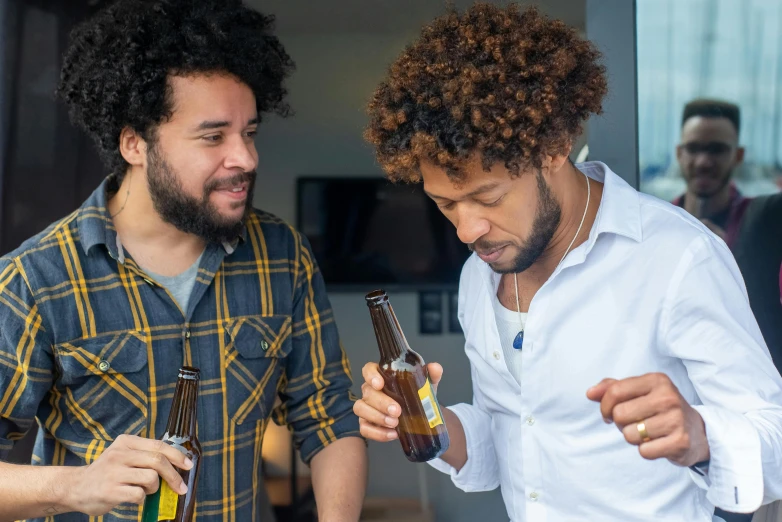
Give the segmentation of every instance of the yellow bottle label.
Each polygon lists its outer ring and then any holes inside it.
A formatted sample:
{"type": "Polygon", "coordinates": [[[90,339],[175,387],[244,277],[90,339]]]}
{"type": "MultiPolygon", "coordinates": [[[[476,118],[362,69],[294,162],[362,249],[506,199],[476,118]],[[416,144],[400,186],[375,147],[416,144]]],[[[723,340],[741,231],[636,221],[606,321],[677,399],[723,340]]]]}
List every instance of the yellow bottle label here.
{"type": "Polygon", "coordinates": [[[430,428],[434,428],[444,422],[430,382],[428,378],[427,379],[425,385],[418,390],[418,394],[423,406],[430,428]]]}
{"type": "Polygon", "coordinates": [[[161,481],[159,502],[158,521],[171,520],[175,518],[179,497],[180,496],[171,489],[167,482],[161,481]]]}

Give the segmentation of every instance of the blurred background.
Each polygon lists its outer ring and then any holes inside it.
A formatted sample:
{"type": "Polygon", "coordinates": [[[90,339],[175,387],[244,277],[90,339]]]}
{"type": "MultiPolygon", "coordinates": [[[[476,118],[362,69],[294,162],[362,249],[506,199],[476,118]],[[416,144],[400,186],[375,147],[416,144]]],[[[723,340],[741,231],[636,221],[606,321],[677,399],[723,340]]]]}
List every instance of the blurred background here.
{"type": "MultiPolygon", "coordinates": [[[[310,238],[326,279],[340,332],[356,377],[365,363],[380,358],[363,296],[378,286],[386,288],[410,345],[429,361],[441,361],[447,371],[438,395],[442,405],[472,401],[470,372],[453,306],[460,267],[468,252],[417,187],[389,187],[362,136],[366,102],[392,60],[429,20],[445,12],[444,0],[331,0],[322,3],[299,0],[246,0],[249,5],[277,16],[277,34],[298,67],[288,84],[294,117],[284,120],[270,116],[260,127],[257,139],[260,161],[255,205],[294,224],[310,238]]],[[[573,149],[572,159],[602,160],[634,186],[669,201],[686,189],[676,158],[684,103],[701,96],[724,98],[741,105],[746,162],[735,171],[737,185],[748,195],[770,194],[779,190],[782,108],[782,0],[526,0],[597,42],[609,71],[610,89],[603,116],[594,119],[573,149]]],[[[0,229],[0,253],[6,253],[53,222],[76,209],[106,174],[87,138],[70,125],[66,112],[52,97],[70,28],[111,0],[0,0],[0,229]]],[[[447,477],[424,465],[408,464],[397,444],[370,444],[369,505],[364,520],[439,522],[503,521],[508,519],[499,490],[468,495],[456,489],[447,477]]],[[[287,430],[271,425],[264,443],[264,466],[268,480],[268,505],[274,507],[278,522],[312,520],[308,491],[308,471],[292,452],[287,430]]],[[[22,447],[15,457],[20,463],[30,459],[22,447]]],[[[472,4],[470,0],[457,0],[459,9],[472,4]]]]}

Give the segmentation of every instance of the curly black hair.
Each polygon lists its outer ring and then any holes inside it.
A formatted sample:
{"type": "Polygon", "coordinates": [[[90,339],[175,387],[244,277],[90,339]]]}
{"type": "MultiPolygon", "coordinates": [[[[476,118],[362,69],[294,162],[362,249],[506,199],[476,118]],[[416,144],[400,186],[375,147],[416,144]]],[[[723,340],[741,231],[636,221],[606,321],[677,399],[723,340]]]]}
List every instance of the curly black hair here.
{"type": "Polygon", "coordinates": [[[583,121],[592,113],[600,113],[607,86],[604,67],[599,63],[600,53],[594,46],[561,21],[549,19],[533,7],[522,11],[514,4],[504,7],[478,2],[462,14],[452,11],[425,26],[420,36],[391,66],[387,77],[376,90],[368,108],[370,122],[364,136],[375,148],[378,161],[393,181],[420,181],[420,160],[428,160],[443,168],[454,181],[462,180],[465,173],[459,170],[475,153],[480,155],[485,170],[502,161],[513,177],[532,165],[540,169],[544,155],[564,154],[581,131],[583,121]]]}
{"type": "Polygon", "coordinates": [[[155,128],[172,114],[171,90],[166,79],[171,75],[226,73],[234,76],[250,87],[255,96],[258,114],[272,112],[286,117],[291,110],[284,100],[287,93],[282,81],[294,70],[294,64],[276,37],[272,35],[274,19],[244,6],[241,0],[119,0],[76,28],[72,33],[69,47],[65,53],[57,93],[69,107],[71,119],[94,139],[107,166],[121,179],[128,165],[119,152],[119,138],[123,128],[132,128],[146,139],[154,140],[155,128]]]}

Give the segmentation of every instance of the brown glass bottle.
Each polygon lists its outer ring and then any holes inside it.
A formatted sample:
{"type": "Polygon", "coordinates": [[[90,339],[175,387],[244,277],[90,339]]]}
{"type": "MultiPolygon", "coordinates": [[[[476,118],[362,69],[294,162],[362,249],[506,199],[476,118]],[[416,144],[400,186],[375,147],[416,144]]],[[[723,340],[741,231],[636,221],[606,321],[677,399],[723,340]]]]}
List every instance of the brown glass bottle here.
{"type": "Polygon", "coordinates": [[[411,462],[425,462],[441,456],[449,447],[449,438],[440,406],[435,396],[424,361],[421,356],[410,348],[386,295],[383,290],[377,290],[365,295],[369,309],[381,357],[379,363],[380,371],[384,379],[384,392],[401,406],[401,413],[396,431],[405,454],[411,462]]]}
{"type": "Polygon", "coordinates": [[[178,470],[188,489],[186,495],[178,495],[162,479],[160,487],[156,493],[147,497],[142,515],[142,522],[190,522],[193,518],[197,483],[201,460],[201,447],[196,435],[196,411],[200,370],[190,367],[182,367],[179,372],[178,379],[165,433],[161,439],[185,454],[193,463],[191,470],[178,470]]]}

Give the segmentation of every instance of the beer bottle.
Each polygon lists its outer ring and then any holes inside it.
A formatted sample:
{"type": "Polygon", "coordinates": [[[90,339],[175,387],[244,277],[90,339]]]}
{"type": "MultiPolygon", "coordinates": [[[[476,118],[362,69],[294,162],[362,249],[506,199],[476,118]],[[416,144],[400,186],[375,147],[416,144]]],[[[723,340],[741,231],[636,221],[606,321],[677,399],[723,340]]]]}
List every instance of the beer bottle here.
{"type": "Polygon", "coordinates": [[[201,447],[196,435],[196,410],[200,370],[185,366],[180,369],[166,430],[162,438],[164,442],[173,446],[187,456],[193,463],[191,470],[178,470],[188,489],[185,495],[179,495],[171,489],[167,482],[162,480],[159,489],[155,494],[147,496],[142,513],[142,522],[157,522],[161,521],[180,522],[189,522],[194,519],[195,497],[201,458],[201,447]]]}
{"type": "Polygon", "coordinates": [[[380,353],[379,369],[384,379],[384,392],[401,406],[401,413],[396,431],[406,457],[413,462],[425,462],[441,456],[449,447],[449,438],[440,407],[434,393],[424,361],[421,356],[410,348],[386,295],[384,290],[377,290],[365,295],[380,353]]]}

